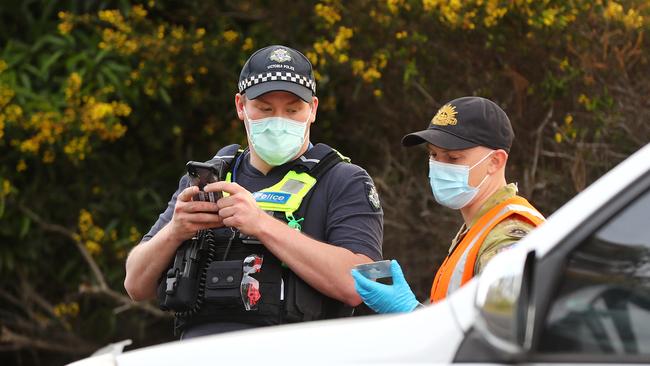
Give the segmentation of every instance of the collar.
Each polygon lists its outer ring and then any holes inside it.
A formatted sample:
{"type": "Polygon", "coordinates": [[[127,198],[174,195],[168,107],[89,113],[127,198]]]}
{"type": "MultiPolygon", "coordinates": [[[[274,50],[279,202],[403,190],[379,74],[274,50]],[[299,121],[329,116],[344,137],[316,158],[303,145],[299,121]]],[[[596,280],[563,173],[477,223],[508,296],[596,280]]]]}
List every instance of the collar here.
{"type": "Polygon", "coordinates": [[[478,220],[490,210],[502,202],[517,195],[518,189],[516,183],[510,183],[499,189],[491,195],[481,207],[468,228],[464,223],[461,227],[453,240],[449,250],[450,254],[469,230],[478,220]]]}
{"type": "Polygon", "coordinates": [[[502,202],[517,195],[518,189],[516,183],[511,183],[504,186],[492,194],[481,207],[474,217],[469,227],[471,228],[478,220],[490,210],[502,202]]]}

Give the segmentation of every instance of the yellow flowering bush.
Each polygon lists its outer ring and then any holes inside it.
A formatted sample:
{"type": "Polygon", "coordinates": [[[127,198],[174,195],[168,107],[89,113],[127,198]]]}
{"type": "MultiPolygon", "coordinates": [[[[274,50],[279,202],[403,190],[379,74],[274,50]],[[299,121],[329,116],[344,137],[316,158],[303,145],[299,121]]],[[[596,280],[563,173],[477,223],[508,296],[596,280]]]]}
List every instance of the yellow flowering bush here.
{"type": "MultiPolygon", "coordinates": [[[[34,323],[35,332],[22,334],[26,339],[57,338],[61,332],[91,342],[95,348],[127,335],[140,345],[172,338],[153,329],[149,308],[131,306],[123,291],[124,263],[130,249],[142,239],[166,205],[188,160],[208,160],[223,145],[248,142],[232,105],[241,68],[252,51],[269,44],[286,44],[302,51],[314,65],[319,101],[317,123],[313,125],[313,140],[334,145],[374,175],[384,204],[387,225],[385,233],[386,252],[409,268],[418,297],[425,297],[431,274],[414,256],[432,255],[413,249],[417,243],[450,237],[445,226],[426,220],[450,216],[423,198],[426,179],[418,154],[406,154],[398,142],[405,133],[423,128],[443,102],[465,95],[480,95],[498,102],[510,116],[517,137],[509,158],[513,181],[519,181],[521,191],[547,214],[640,145],[650,141],[649,108],[650,83],[648,79],[650,10],[643,0],[466,0],[411,0],[294,2],[290,10],[259,0],[228,2],[183,1],[89,2],[82,7],[38,0],[22,12],[0,5],[7,19],[0,43],[0,213],[3,244],[0,248],[0,277],[7,292],[18,298],[26,291],[20,283],[29,283],[45,302],[30,304],[50,318],[34,323]],[[416,207],[418,220],[408,219],[402,212],[416,207]],[[398,196],[391,193],[393,185],[410,187],[398,196]]],[[[25,316],[18,307],[4,308],[0,310],[25,316]]],[[[434,247],[434,256],[444,256],[446,248],[434,247]]]]}

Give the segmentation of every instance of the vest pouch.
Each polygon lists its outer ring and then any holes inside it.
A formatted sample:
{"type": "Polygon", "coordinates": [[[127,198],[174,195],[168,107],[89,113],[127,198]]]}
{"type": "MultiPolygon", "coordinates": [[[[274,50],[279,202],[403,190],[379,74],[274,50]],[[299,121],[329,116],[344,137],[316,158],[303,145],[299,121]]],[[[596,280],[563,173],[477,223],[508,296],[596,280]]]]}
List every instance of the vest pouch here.
{"type": "Polygon", "coordinates": [[[220,305],[228,307],[231,306],[243,307],[240,289],[243,273],[243,260],[231,260],[229,261],[214,261],[209,264],[206,277],[204,298],[206,302],[220,305]]]}
{"type": "Polygon", "coordinates": [[[199,276],[204,262],[200,259],[204,257],[207,245],[204,235],[199,238],[185,241],[177,250],[170,268],[163,272],[162,276],[159,282],[157,294],[160,308],[164,310],[172,310],[176,312],[181,312],[190,310],[196,305],[198,296],[199,285],[199,276]]]}
{"type": "Polygon", "coordinates": [[[292,272],[290,272],[287,277],[285,296],[285,320],[288,322],[297,322],[313,320],[322,318],[324,296],[314,289],[292,272]]]}
{"type": "Polygon", "coordinates": [[[167,278],[163,278],[159,286],[158,290],[159,308],[166,310],[172,310],[177,312],[188,311],[195,305],[197,299],[198,289],[198,282],[194,279],[174,275],[173,269],[171,269],[167,272],[171,272],[167,278]],[[167,289],[173,289],[173,292],[169,290],[167,289]]]}

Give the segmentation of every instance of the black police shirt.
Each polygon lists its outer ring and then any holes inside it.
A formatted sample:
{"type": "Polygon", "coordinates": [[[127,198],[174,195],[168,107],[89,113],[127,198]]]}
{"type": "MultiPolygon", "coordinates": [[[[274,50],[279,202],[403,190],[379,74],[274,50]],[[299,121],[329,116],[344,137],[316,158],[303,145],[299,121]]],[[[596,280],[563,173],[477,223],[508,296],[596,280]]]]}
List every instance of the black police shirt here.
{"type": "MultiPolygon", "coordinates": [[[[303,203],[308,202],[306,209],[301,207],[300,212],[304,212],[304,219],[301,223],[303,232],[316,240],[347,249],[354,253],[363,254],[376,261],[382,258],[383,223],[383,214],[373,181],[364,169],[351,163],[339,163],[326,173],[304,199],[303,203]]],[[[255,192],[272,186],[281,180],[292,166],[291,162],[273,168],[266,176],[251,165],[249,155],[245,154],[241,158],[236,174],[235,181],[250,192],[255,192]]],[[[166,209],[141,241],[147,241],[168,223],[171,219],[178,194],[189,185],[189,178],[185,174],[180,180],[178,189],[173,195],[166,209]]],[[[222,155],[220,150],[216,155],[222,155]]]]}

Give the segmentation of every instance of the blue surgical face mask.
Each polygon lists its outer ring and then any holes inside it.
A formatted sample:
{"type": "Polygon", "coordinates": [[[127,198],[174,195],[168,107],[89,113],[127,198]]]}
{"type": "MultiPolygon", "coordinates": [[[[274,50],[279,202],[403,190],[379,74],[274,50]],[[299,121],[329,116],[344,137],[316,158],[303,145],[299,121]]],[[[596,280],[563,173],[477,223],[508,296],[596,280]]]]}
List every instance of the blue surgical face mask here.
{"type": "Polygon", "coordinates": [[[435,200],[442,205],[454,209],[459,209],[464,207],[470,203],[478,193],[481,185],[483,184],[489,175],[486,175],[476,188],[469,185],[469,172],[494,152],[492,151],[471,167],[464,165],[451,164],[439,162],[429,159],[429,177],[430,183],[435,200]]]}
{"type": "Polygon", "coordinates": [[[250,119],[244,106],[243,111],[249,126],[249,136],[252,147],[259,157],[271,166],[279,166],[289,161],[294,158],[304,144],[307,127],[311,114],[312,109],[304,123],[281,117],[270,117],[254,120],[250,119]]]}

